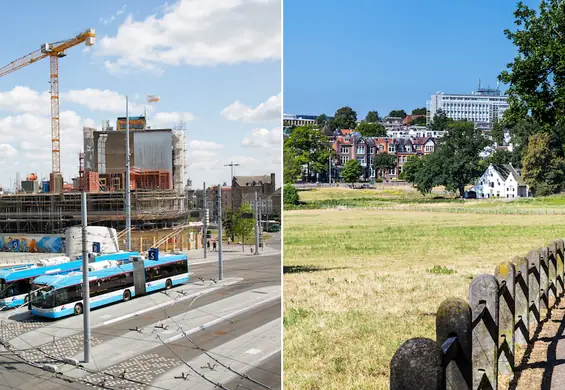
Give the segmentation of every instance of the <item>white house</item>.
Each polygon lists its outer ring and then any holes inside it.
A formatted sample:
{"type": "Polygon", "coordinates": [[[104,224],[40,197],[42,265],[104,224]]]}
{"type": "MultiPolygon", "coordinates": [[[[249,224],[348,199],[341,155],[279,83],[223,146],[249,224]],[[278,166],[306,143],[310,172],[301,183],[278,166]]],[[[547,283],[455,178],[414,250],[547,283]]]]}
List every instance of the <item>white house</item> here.
{"type": "Polygon", "coordinates": [[[467,197],[486,198],[498,197],[502,198],[529,197],[529,189],[520,175],[512,165],[508,164],[490,164],[487,169],[472,189],[467,192],[467,197]]]}

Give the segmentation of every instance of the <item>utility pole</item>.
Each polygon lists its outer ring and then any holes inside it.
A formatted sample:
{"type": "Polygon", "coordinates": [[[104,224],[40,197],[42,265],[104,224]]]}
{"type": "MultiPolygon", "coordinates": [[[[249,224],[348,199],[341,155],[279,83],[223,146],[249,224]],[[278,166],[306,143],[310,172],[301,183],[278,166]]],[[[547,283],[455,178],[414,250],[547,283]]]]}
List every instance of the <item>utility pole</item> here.
{"type": "Polygon", "coordinates": [[[130,187],[130,161],[129,122],[129,109],[128,98],[126,95],[126,161],[125,184],[126,188],[125,199],[125,207],[126,231],[127,247],[127,251],[131,251],[131,218],[130,187]]]}
{"type": "Polygon", "coordinates": [[[259,254],[258,253],[259,244],[258,215],[258,198],[257,191],[254,192],[255,210],[255,220],[254,218],[255,226],[255,255],[259,254]]]}
{"type": "Polygon", "coordinates": [[[207,242],[208,244],[207,235],[208,214],[207,203],[206,184],[204,181],[203,188],[203,198],[204,226],[203,230],[204,232],[204,238],[203,242],[204,242],[203,246],[204,252],[204,258],[207,258],[207,242]]]}
{"type": "Polygon", "coordinates": [[[83,296],[83,326],[84,336],[83,334],[84,342],[84,362],[89,364],[90,358],[91,343],[90,320],[90,305],[89,288],[88,265],[87,229],[87,198],[86,193],[83,188],[81,196],[82,205],[81,209],[82,215],[82,256],[83,278],[82,294],[83,296]]]}
{"type": "Polygon", "coordinates": [[[331,152],[330,155],[328,159],[328,168],[329,166],[328,173],[328,182],[331,186],[331,152]]]}
{"type": "Polygon", "coordinates": [[[218,243],[218,253],[219,271],[219,275],[218,279],[221,280],[223,279],[223,275],[222,252],[222,208],[221,191],[222,187],[220,183],[218,186],[218,243]]]}
{"type": "Polygon", "coordinates": [[[261,251],[265,250],[264,249],[264,242],[263,233],[262,218],[263,204],[263,200],[264,199],[260,198],[260,203],[258,215],[259,236],[259,240],[261,251]]]}
{"type": "MultiPolygon", "coordinates": [[[[234,206],[234,190],[233,186],[234,168],[235,166],[239,166],[241,164],[236,164],[232,161],[230,161],[230,164],[226,164],[223,166],[227,166],[231,167],[231,176],[230,180],[231,184],[230,183],[231,191],[231,218],[233,224],[234,206]]],[[[235,239],[235,237],[232,228],[232,233],[231,237],[232,243],[235,239]]]]}

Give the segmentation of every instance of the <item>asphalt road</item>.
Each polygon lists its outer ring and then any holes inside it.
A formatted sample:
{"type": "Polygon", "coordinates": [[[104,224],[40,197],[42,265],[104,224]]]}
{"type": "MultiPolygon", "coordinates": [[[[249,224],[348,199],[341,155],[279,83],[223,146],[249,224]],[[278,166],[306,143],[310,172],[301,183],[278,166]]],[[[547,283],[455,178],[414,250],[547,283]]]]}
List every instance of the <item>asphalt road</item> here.
{"type": "MultiPolygon", "coordinates": [[[[277,253],[260,256],[246,256],[239,259],[229,255],[223,265],[224,281],[219,281],[217,262],[192,265],[192,282],[185,286],[177,287],[164,293],[156,293],[91,311],[92,337],[92,360],[81,369],[61,362],[61,357],[82,360],[82,317],[71,317],[55,321],[43,320],[32,316],[25,309],[1,314],[0,338],[16,348],[25,359],[41,364],[51,364],[73,383],[57,378],[53,374],[27,364],[11,352],[0,350],[0,389],[93,389],[85,381],[99,388],[142,389],[212,389],[218,383],[229,389],[261,388],[260,383],[275,389],[281,389],[281,373],[281,255],[277,253]]],[[[272,250],[280,250],[280,234],[276,234],[267,244],[272,250]]],[[[217,259],[217,253],[209,253],[208,260],[217,259]]]]}

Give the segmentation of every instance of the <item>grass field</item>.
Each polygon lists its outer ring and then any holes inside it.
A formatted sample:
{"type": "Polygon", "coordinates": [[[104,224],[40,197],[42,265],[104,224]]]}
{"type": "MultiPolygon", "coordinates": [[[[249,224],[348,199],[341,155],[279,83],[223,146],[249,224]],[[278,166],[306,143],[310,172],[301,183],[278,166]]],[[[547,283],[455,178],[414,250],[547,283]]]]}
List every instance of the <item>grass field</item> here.
{"type": "Polygon", "coordinates": [[[353,210],[305,210],[284,212],[284,357],[285,389],[388,389],[389,361],[400,344],[411,337],[435,337],[435,312],[442,301],[451,296],[467,299],[467,288],[472,277],[480,273],[493,273],[496,264],[548,243],[556,238],[565,236],[565,228],[559,216],[525,216],[353,210]]]}
{"type": "Polygon", "coordinates": [[[351,207],[367,207],[396,206],[405,207],[416,206],[420,208],[444,208],[448,207],[496,209],[510,210],[515,209],[523,210],[548,209],[559,209],[565,207],[565,195],[561,194],[547,197],[514,199],[510,201],[503,199],[475,199],[463,200],[451,195],[445,195],[442,188],[437,188],[430,194],[423,196],[415,189],[409,186],[396,186],[388,188],[384,187],[377,189],[351,189],[342,187],[338,188],[323,188],[299,192],[300,201],[307,203],[302,208],[320,209],[340,205],[351,207]]]}

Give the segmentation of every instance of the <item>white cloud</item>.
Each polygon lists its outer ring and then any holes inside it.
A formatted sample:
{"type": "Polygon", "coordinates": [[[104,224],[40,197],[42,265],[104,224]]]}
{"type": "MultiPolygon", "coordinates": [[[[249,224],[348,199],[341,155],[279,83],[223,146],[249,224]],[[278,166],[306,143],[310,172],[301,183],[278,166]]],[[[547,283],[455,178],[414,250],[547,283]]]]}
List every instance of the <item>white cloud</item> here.
{"type": "Polygon", "coordinates": [[[123,5],[121,8],[116,11],[116,13],[107,18],[100,18],[100,23],[107,25],[113,22],[116,18],[124,13],[127,5],[123,5]]]}
{"type": "MultiPolygon", "coordinates": [[[[18,171],[22,180],[29,172],[35,172],[46,178],[51,170],[51,121],[49,115],[41,116],[30,113],[26,113],[13,116],[0,117],[0,139],[5,143],[0,145],[0,156],[21,156],[17,159],[3,159],[0,168],[0,183],[14,185],[7,180],[11,176],[15,181],[15,175],[18,171]]],[[[78,156],[82,149],[82,126],[94,124],[92,119],[83,118],[72,111],[62,111],[60,115],[61,163],[61,169],[65,179],[67,180],[78,175],[78,156]]]]}
{"type": "Polygon", "coordinates": [[[281,0],[225,0],[221,1],[199,0],[180,0],[174,4],[163,7],[163,15],[152,14],[141,21],[135,21],[130,14],[120,26],[115,36],[103,36],[96,45],[96,55],[114,58],[105,62],[105,68],[113,72],[134,68],[157,72],[160,65],[203,65],[234,64],[244,62],[257,62],[273,59],[281,59],[281,0]]]}
{"type": "Polygon", "coordinates": [[[280,151],[281,145],[282,134],[280,128],[275,128],[270,130],[263,128],[258,128],[252,130],[249,135],[245,137],[242,141],[242,146],[247,147],[274,148],[280,151]]]}
{"type": "Polygon", "coordinates": [[[281,94],[279,93],[278,95],[270,97],[267,101],[260,104],[257,107],[253,108],[241,103],[237,100],[222,110],[221,114],[225,119],[246,122],[256,122],[277,121],[281,121],[281,94]]]}
{"type": "Polygon", "coordinates": [[[0,92],[0,112],[3,111],[14,113],[32,112],[42,114],[49,114],[50,110],[50,95],[48,91],[45,91],[41,93],[24,86],[15,86],[12,90],[5,92],[0,92]]]}
{"type": "Polygon", "coordinates": [[[205,150],[221,149],[225,146],[224,145],[214,142],[198,140],[191,140],[188,145],[190,149],[205,150]]]}
{"type": "Polygon", "coordinates": [[[18,152],[14,147],[9,144],[0,144],[0,156],[5,157],[12,157],[18,154],[18,152]]]}
{"type": "Polygon", "coordinates": [[[148,120],[148,124],[153,128],[172,128],[180,123],[194,120],[195,118],[193,114],[189,112],[159,112],[154,115],[149,116],[148,120]]]}
{"type": "MultiPolygon", "coordinates": [[[[125,96],[108,89],[104,90],[89,88],[85,89],[79,90],[72,90],[62,93],[61,96],[64,100],[83,105],[92,111],[104,111],[116,113],[125,116],[125,107],[126,109],[125,96]]],[[[130,115],[134,116],[143,114],[145,108],[143,104],[138,104],[129,100],[129,105],[130,115]]],[[[147,110],[149,111],[153,110],[152,105],[147,105],[147,110]]]]}

